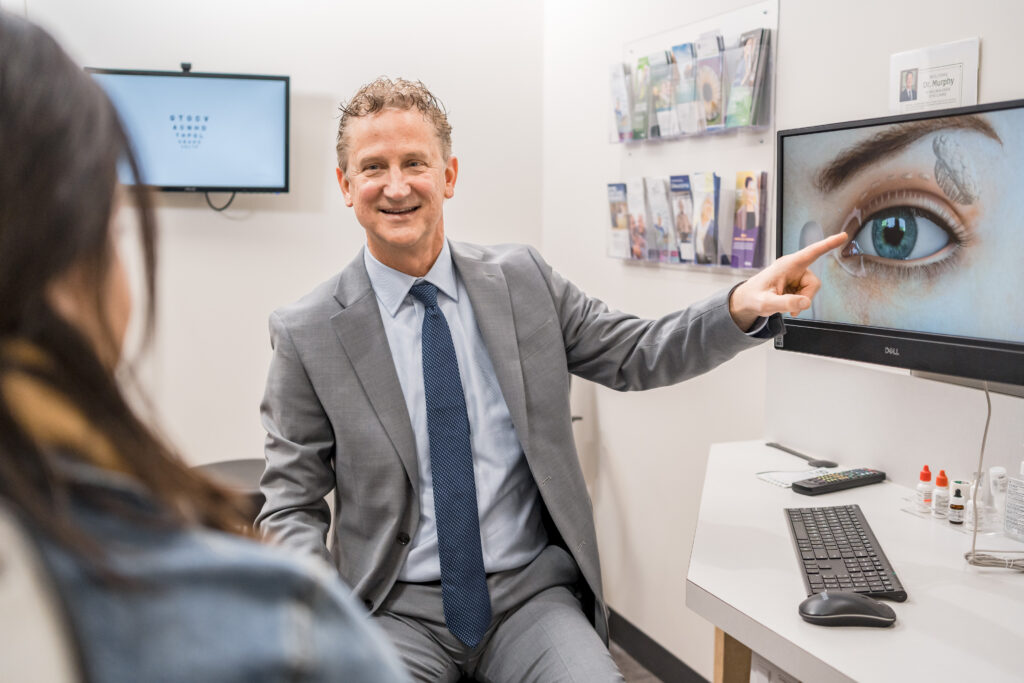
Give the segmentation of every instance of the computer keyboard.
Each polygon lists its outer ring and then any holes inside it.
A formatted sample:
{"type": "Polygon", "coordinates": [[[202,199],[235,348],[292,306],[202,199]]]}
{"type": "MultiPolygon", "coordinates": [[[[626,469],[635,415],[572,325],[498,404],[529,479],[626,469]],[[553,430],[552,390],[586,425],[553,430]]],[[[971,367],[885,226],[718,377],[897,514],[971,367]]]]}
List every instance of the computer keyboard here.
{"type": "Polygon", "coordinates": [[[858,505],[829,507],[786,508],[785,513],[803,574],[808,596],[827,590],[855,592],[878,598],[883,598],[902,602],[907,599],[907,594],[882,550],[858,505]]]}

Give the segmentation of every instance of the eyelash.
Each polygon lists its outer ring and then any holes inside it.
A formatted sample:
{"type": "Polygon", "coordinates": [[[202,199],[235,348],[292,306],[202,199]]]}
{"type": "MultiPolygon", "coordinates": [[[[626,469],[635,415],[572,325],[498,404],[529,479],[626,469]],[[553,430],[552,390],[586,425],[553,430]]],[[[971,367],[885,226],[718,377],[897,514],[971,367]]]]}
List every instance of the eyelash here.
{"type": "MultiPolygon", "coordinates": [[[[363,168],[364,172],[378,171],[382,168],[380,164],[370,164],[363,168]]],[[[418,168],[425,166],[425,163],[421,161],[416,160],[410,162],[407,164],[409,167],[418,168]]]]}
{"type": "Polygon", "coordinates": [[[873,198],[864,206],[863,215],[867,218],[883,210],[903,206],[905,202],[912,200],[917,201],[911,206],[931,215],[938,220],[938,224],[949,233],[951,238],[961,246],[970,240],[969,234],[956,215],[952,214],[944,205],[928,196],[924,192],[912,190],[888,190],[873,198]]]}
{"type": "Polygon", "coordinates": [[[902,282],[915,281],[921,278],[928,279],[939,276],[956,268],[962,257],[963,250],[958,244],[948,256],[938,261],[914,266],[902,266],[886,264],[871,258],[863,258],[862,263],[866,276],[882,275],[902,282]]]}
{"type": "Polygon", "coordinates": [[[845,225],[841,227],[853,238],[866,227],[868,218],[887,209],[909,206],[927,214],[937,226],[948,234],[953,244],[946,256],[936,261],[911,265],[900,265],[880,260],[876,257],[866,256],[862,258],[862,266],[869,275],[884,275],[891,278],[896,277],[903,281],[914,279],[935,277],[955,268],[962,256],[963,248],[971,243],[972,237],[957,216],[941,203],[925,192],[914,190],[888,190],[879,194],[860,207],[862,219],[853,226],[845,225]]]}

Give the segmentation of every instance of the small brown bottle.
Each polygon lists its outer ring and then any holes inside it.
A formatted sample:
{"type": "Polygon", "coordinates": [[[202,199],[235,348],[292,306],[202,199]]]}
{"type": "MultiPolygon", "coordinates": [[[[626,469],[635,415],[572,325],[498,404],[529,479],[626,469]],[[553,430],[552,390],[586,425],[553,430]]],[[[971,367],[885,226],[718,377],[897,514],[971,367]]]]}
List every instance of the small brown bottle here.
{"type": "Polygon", "coordinates": [[[953,495],[949,503],[949,508],[948,519],[951,524],[959,525],[964,523],[964,502],[960,487],[955,487],[953,495]]]}

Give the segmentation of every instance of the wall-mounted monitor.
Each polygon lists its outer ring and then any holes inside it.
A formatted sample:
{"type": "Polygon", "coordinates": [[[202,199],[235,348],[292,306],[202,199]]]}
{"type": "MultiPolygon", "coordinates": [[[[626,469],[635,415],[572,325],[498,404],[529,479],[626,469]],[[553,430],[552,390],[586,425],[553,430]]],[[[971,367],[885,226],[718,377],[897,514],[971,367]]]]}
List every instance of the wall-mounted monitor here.
{"type": "MultiPolygon", "coordinates": [[[[289,76],[277,76],[121,70],[86,68],[107,93],[123,121],[139,162],[143,183],[169,191],[287,192],[289,176],[288,154],[289,132],[289,76]]],[[[122,173],[124,182],[134,182],[131,178],[122,173]]]]}
{"type": "Polygon", "coordinates": [[[787,321],[788,334],[776,341],[778,348],[1006,384],[1024,385],[1024,100],[778,132],[777,256],[788,254],[822,237],[845,231],[850,236],[846,245],[820,258],[812,268],[823,284],[809,311],[787,321]]]}

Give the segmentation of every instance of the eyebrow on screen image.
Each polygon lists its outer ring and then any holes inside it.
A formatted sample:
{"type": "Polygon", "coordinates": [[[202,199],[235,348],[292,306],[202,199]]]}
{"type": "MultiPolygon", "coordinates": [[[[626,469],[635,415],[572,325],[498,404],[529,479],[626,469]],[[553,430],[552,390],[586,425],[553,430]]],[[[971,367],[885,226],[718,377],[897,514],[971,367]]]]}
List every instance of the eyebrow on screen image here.
{"type": "Polygon", "coordinates": [[[821,192],[829,192],[841,186],[846,180],[859,171],[875,162],[894,155],[926,135],[942,130],[961,130],[974,131],[1002,144],[1000,137],[985,119],[976,115],[955,117],[946,117],[898,124],[873,136],[842,152],[820,171],[815,180],[815,185],[821,192]]]}

